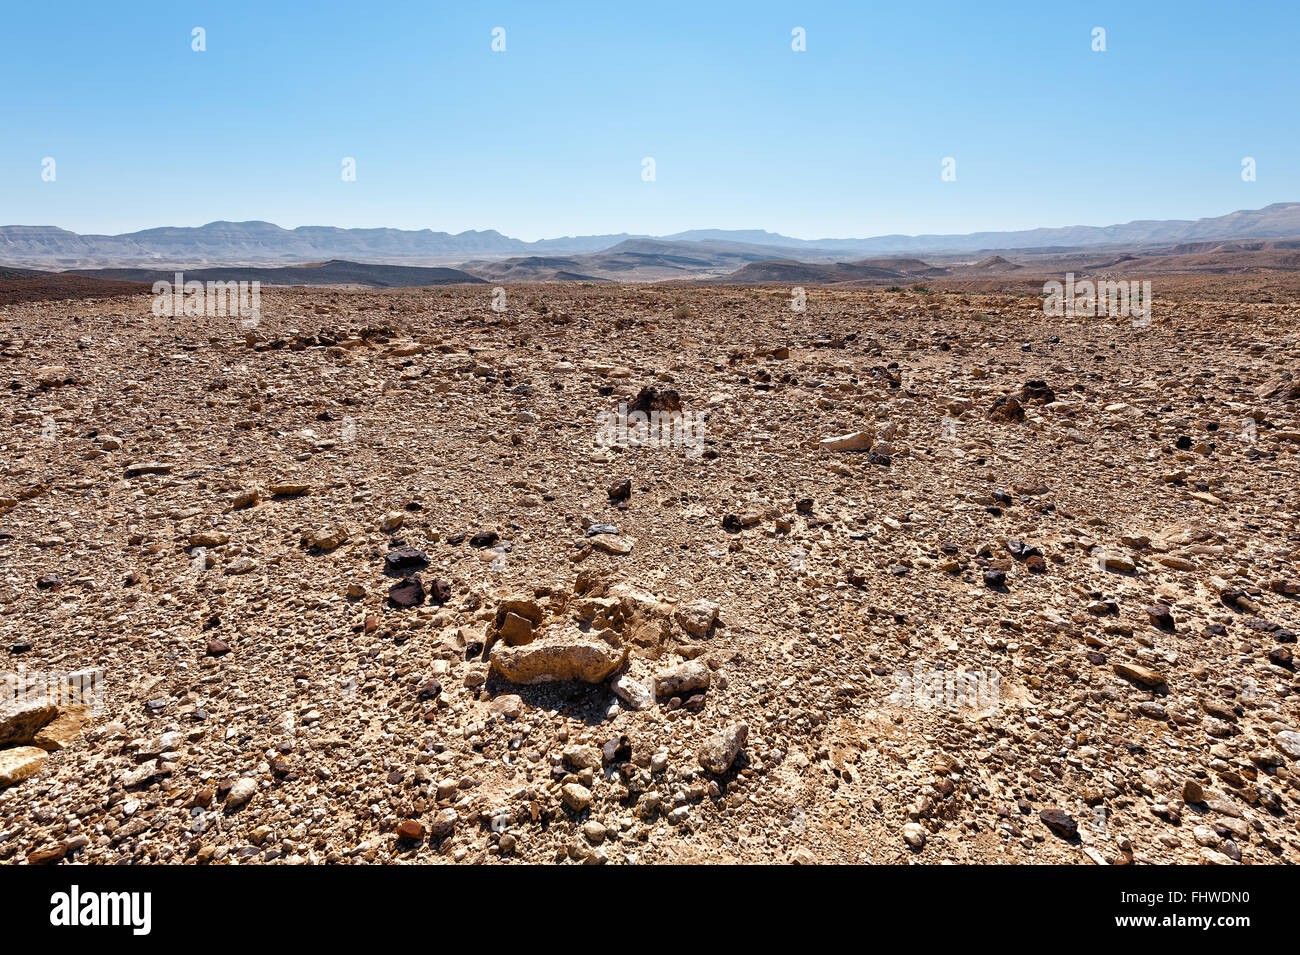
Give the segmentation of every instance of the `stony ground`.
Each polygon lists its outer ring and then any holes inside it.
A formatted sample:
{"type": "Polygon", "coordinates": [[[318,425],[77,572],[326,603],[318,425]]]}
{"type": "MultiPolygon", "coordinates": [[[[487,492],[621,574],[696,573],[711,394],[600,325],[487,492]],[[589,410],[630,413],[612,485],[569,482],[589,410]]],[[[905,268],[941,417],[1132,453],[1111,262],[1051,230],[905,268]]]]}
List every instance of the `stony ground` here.
{"type": "Polygon", "coordinates": [[[264,290],[262,321],[152,318],[150,297],[0,306],[0,660],[12,696],[0,719],[0,859],[9,862],[799,862],[1300,863],[1300,687],[1290,658],[1300,617],[1300,312],[1293,296],[1242,305],[1225,286],[1158,300],[1153,321],[1044,318],[1036,298],[992,292],[810,291],[806,312],[792,312],[790,290],[570,286],[512,287],[499,314],[487,288],[382,292],[264,290]],[[677,404],[705,417],[704,446],[605,447],[598,439],[603,411],[677,404]],[[40,700],[41,688],[94,674],[95,698],[40,700]]]}

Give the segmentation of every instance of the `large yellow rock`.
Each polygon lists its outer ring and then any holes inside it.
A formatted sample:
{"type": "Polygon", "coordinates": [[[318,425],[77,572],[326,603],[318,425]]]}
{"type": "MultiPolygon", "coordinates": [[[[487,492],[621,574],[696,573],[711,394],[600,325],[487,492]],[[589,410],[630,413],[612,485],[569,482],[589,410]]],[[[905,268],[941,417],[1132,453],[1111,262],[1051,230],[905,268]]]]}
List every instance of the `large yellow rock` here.
{"type": "Polygon", "coordinates": [[[0,787],[10,786],[37,773],[41,768],[47,756],[45,750],[35,746],[20,746],[0,750],[0,787]]]}
{"type": "Polygon", "coordinates": [[[355,529],[347,524],[331,522],[303,533],[303,541],[310,547],[314,547],[324,551],[331,551],[346,543],[355,533],[355,529]]]}
{"type": "Polygon", "coordinates": [[[73,705],[60,708],[57,716],[37,732],[31,741],[45,751],[58,751],[64,749],[77,739],[91,714],[91,707],[84,705],[73,705]]]}
{"type": "Polygon", "coordinates": [[[43,699],[23,699],[0,703],[0,746],[29,743],[38,731],[58,715],[58,706],[43,699]]]}
{"type": "Polygon", "coordinates": [[[490,657],[493,668],[509,681],[521,684],[533,684],[560,681],[599,683],[615,672],[626,660],[626,651],[604,641],[574,632],[547,635],[524,645],[515,646],[499,643],[491,650],[490,657]]]}
{"type": "Polygon", "coordinates": [[[510,611],[506,616],[500,628],[500,637],[507,644],[513,646],[523,645],[532,641],[535,635],[533,623],[529,620],[510,611]]]}

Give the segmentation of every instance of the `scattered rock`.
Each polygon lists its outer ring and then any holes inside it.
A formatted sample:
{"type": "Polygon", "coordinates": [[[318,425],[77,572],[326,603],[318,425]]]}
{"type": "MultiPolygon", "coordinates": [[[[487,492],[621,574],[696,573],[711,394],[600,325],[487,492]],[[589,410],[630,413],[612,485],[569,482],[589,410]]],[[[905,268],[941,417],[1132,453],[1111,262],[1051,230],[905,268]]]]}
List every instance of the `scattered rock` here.
{"type": "Polygon", "coordinates": [[[426,593],[419,574],[414,574],[406,577],[389,588],[389,600],[395,606],[401,608],[409,608],[418,606],[424,602],[426,593]]]}
{"type": "Polygon", "coordinates": [[[575,812],[580,812],[586,809],[591,804],[593,796],[589,789],[577,783],[567,783],[562,788],[562,797],[565,805],[575,812]]]}
{"type": "Polygon", "coordinates": [[[915,822],[909,822],[903,826],[903,837],[905,841],[911,848],[919,850],[925,846],[927,834],[923,826],[915,822]]]}
{"type": "Polygon", "coordinates": [[[1158,672],[1139,664],[1122,662],[1117,662],[1112,665],[1113,670],[1121,676],[1149,687],[1157,687],[1162,685],[1166,682],[1164,676],[1158,672]]]}
{"type": "Polygon", "coordinates": [[[225,802],[227,809],[233,810],[241,807],[250,801],[257,792],[258,788],[257,782],[250,778],[244,777],[235,781],[231,786],[225,802]]]}
{"type": "Polygon", "coordinates": [[[1043,809],[1040,813],[1040,819],[1046,826],[1058,835],[1067,839],[1073,839],[1078,833],[1078,824],[1076,820],[1062,809],[1053,807],[1043,809]]]}
{"type": "Polygon", "coordinates": [[[722,775],[728,772],[748,737],[748,725],[742,722],[730,725],[720,732],[710,737],[701,745],[698,757],[700,765],[707,771],[716,775],[722,775]]]}
{"type": "Polygon", "coordinates": [[[692,660],[670,669],[657,673],[654,679],[656,695],[660,697],[680,696],[698,690],[707,690],[711,682],[711,671],[702,661],[692,660]]]}
{"type": "Polygon", "coordinates": [[[700,638],[707,637],[712,630],[718,616],[719,608],[717,604],[706,600],[697,600],[680,607],[674,616],[678,623],[690,636],[700,638]]]}

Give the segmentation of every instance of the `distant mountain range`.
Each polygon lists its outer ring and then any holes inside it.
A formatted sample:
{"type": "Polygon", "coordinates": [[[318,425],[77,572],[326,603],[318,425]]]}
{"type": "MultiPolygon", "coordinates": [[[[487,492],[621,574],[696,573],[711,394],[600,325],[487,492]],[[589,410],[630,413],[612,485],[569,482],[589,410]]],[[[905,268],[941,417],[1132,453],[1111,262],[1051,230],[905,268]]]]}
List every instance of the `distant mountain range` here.
{"type": "Polygon", "coordinates": [[[156,281],[174,282],[176,271],[183,271],[185,281],[254,281],[270,286],[319,286],[381,289],[437,286],[569,282],[642,283],[668,281],[693,285],[840,286],[901,286],[959,289],[1017,288],[1028,291],[1068,272],[1095,279],[1163,275],[1216,275],[1300,272],[1300,238],[1207,240],[1128,249],[1095,246],[1077,250],[1043,249],[1017,251],[1013,260],[1000,255],[972,256],[953,255],[873,257],[852,261],[818,262],[771,258],[769,247],[734,242],[627,240],[606,251],[568,256],[531,256],[467,262],[462,268],[408,266],[340,260],[289,266],[230,266],[190,268],[130,267],[46,271],[0,266],[0,305],[55,299],[112,297],[148,293],[156,281]]]}
{"type": "Polygon", "coordinates": [[[510,281],[510,269],[558,275],[558,280],[609,277],[640,257],[654,271],[661,264],[670,272],[684,272],[672,259],[708,258],[707,272],[731,271],[752,262],[770,260],[833,263],[852,257],[967,254],[1022,250],[1129,249],[1230,239],[1300,237],[1300,203],[1277,203],[1263,208],[1196,220],[1143,220],[1103,227],[1080,226],[960,235],[892,235],[864,238],[803,240],[760,230],[695,230],[657,237],[622,234],[568,237],[525,242],[491,230],[452,234],[428,230],[364,229],[306,226],[288,230],[267,222],[215,222],[199,227],[163,227],[120,235],[82,235],[51,226],[0,226],[0,264],[62,270],[115,267],[152,268],[235,266],[287,266],[343,260],[386,265],[431,266],[462,264],[466,270],[493,280],[510,281]],[[601,263],[600,254],[617,256],[601,263]]]}

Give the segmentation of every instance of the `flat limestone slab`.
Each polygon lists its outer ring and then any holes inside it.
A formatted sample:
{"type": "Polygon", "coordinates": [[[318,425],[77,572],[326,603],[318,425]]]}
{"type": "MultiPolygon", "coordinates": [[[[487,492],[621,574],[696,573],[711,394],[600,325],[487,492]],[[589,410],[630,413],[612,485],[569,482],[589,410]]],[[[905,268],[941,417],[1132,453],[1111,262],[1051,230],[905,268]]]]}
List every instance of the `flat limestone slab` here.
{"type": "Polygon", "coordinates": [[[38,731],[57,716],[58,710],[57,706],[42,699],[11,701],[0,705],[0,746],[29,743],[38,731]]]}
{"type": "Polygon", "coordinates": [[[0,750],[0,787],[10,786],[37,773],[42,767],[47,755],[44,750],[34,746],[19,746],[0,750]]]}

